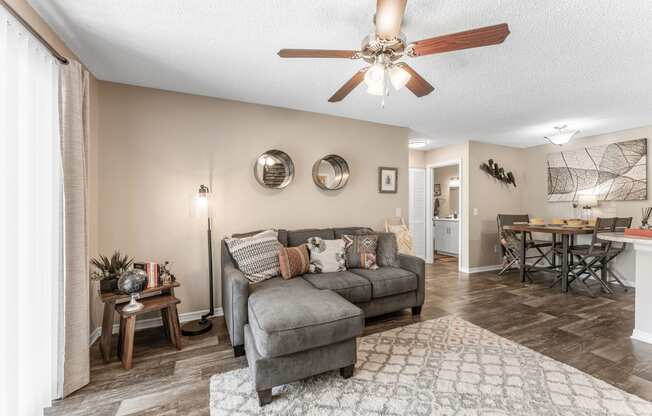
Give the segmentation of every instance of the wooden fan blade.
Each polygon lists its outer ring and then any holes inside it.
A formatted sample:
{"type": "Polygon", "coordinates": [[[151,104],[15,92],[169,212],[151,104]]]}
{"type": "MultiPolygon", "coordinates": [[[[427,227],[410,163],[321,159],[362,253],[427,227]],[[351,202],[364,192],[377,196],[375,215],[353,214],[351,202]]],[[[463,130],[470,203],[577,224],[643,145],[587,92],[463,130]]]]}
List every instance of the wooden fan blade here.
{"type": "Polygon", "coordinates": [[[415,42],[410,46],[411,50],[410,55],[415,56],[420,56],[459,50],[471,48],[487,46],[502,43],[510,33],[507,23],[480,28],[458,33],[440,36],[422,40],[415,42]]]}
{"type": "Polygon", "coordinates": [[[382,39],[391,40],[398,36],[400,32],[402,22],[406,6],[407,0],[377,0],[377,7],[375,17],[376,34],[382,39]]]}
{"type": "Polygon", "coordinates": [[[396,64],[401,68],[407,71],[411,76],[409,80],[406,84],[407,88],[418,97],[421,97],[429,94],[434,91],[434,87],[417,73],[414,69],[407,64],[403,62],[396,64]]]}
{"type": "Polygon", "coordinates": [[[279,56],[283,58],[344,58],[355,59],[359,58],[359,52],[352,50],[332,50],[310,49],[281,49],[278,53],[279,56]]]}
{"type": "Polygon", "coordinates": [[[328,102],[338,102],[345,98],[349,93],[361,83],[364,79],[364,75],[368,68],[364,68],[359,71],[350,79],[334,94],[329,98],[328,102]]]}

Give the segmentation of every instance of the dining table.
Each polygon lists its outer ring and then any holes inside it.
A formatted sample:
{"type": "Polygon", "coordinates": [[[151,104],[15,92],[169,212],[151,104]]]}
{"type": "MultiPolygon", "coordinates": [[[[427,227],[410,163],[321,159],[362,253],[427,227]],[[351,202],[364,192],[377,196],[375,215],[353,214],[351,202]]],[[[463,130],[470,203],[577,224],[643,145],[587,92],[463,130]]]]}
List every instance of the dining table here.
{"type": "MultiPolygon", "coordinates": [[[[569,269],[570,265],[569,254],[569,250],[577,235],[582,235],[593,234],[595,228],[591,225],[571,226],[563,224],[536,225],[530,224],[515,224],[503,227],[520,234],[521,243],[528,241],[528,234],[534,233],[551,234],[552,252],[551,267],[541,269],[555,269],[558,267],[556,263],[556,249],[558,244],[561,244],[561,258],[560,273],[561,289],[563,293],[568,292],[569,284],[569,269]],[[557,235],[560,235],[560,242],[557,241],[557,235]]],[[[526,264],[527,244],[521,244],[519,256],[519,270],[521,281],[525,282],[526,270],[526,264]]],[[[602,275],[604,276],[605,271],[603,266],[602,275]]]]}

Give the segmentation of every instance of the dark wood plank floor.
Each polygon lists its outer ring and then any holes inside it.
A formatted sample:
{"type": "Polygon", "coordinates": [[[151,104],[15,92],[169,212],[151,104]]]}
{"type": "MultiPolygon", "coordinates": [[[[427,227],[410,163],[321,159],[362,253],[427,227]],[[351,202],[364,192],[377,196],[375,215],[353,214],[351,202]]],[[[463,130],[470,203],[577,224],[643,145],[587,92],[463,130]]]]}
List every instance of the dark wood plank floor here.
{"type": "MultiPolygon", "coordinates": [[[[579,292],[561,294],[558,289],[548,289],[549,279],[541,275],[534,284],[522,285],[515,272],[502,278],[491,272],[469,276],[457,272],[457,262],[447,259],[427,268],[427,288],[426,301],[420,319],[424,320],[455,314],[475,324],[602,379],[627,391],[652,401],[652,346],[629,340],[633,327],[634,305],[633,289],[626,293],[618,290],[616,295],[593,298],[579,292]]],[[[117,359],[107,364],[102,362],[97,343],[92,348],[91,384],[45,411],[47,415],[208,415],[208,379],[214,374],[247,366],[245,357],[234,358],[222,318],[215,318],[212,332],[196,338],[184,338],[184,349],[178,352],[166,343],[160,327],[137,332],[133,370],[124,371],[117,359]]],[[[414,319],[408,311],[368,320],[365,333],[372,333],[412,323],[414,319]]]]}

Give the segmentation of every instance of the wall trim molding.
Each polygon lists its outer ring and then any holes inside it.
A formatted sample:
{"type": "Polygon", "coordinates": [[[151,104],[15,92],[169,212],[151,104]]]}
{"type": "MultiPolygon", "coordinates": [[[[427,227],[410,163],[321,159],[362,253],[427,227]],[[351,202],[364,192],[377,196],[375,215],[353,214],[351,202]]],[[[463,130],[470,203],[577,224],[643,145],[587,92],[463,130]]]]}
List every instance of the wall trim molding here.
{"type": "Polygon", "coordinates": [[[91,332],[89,341],[89,345],[93,345],[101,336],[101,326],[99,327],[97,327],[91,332]]]}
{"type": "MultiPolygon", "coordinates": [[[[460,266],[459,271],[468,274],[472,274],[486,272],[490,271],[501,270],[503,266],[501,265],[494,265],[492,266],[486,266],[474,267],[467,269],[460,266]]],[[[631,288],[635,288],[636,286],[635,282],[620,278],[626,287],[631,288]]],[[[517,268],[512,270],[518,270],[517,268]]],[[[618,283],[613,283],[616,284],[618,283]]]]}
{"type": "MultiPolygon", "coordinates": [[[[157,317],[137,320],[135,328],[137,330],[163,326],[162,321],[160,316],[157,317]]],[[[179,322],[182,323],[200,319],[202,315],[206,314],[209,310],[200,310],[191,312],[179,313],[179,322]]],[[[101,336],[102,326],[96,328],[90,333],[89,345],[91,345],[97,341],[101,336]]],[[[223,308],[215,308],[214,317],[223,316],[223,308]]],[[[119,334],[119,323],[113,323],[112,334],[119,334]]]]}
{"type": "Polygon", "coordinates": [[[483,266],[467,268],[460,266],[459,271],[464,272],[462,273],[472,274],[485,272],[498,270],[502,269],[502,265],[492,265],[488,266],[483,266]]]}
{"type": "Polygon", "coordinates": [[[652,334],[636,329],[634,329],[630,339],[632,339],[650,344],[652,344],[652,334]]]}
{"type": "MultiPolygon", "coordinates": [[[[626,287],[631,288],[635,288],[636,286],[635,282],[630,281],[625,279],[621,279],[621,280],[626,287]]],[[[615,284],[617,285],[617,281],[615,284]]]]}

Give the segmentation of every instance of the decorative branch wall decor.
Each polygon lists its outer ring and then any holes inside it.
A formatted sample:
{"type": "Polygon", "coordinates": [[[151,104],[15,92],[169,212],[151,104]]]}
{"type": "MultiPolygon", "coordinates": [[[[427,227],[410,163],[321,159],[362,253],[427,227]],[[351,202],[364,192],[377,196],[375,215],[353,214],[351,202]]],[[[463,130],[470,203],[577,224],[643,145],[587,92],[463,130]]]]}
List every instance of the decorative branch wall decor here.
{"type": "Polygon", "coordinates": [[[509,172],[505,172],[504,168],[500,166],[491,159],[489,159],[487,163],[482,163],[479,168],[489,175],[502,182],[507,184],[511,184],[515,187],[517,186],[515,180],[514,174],[510,170],[509,172]]]}

